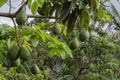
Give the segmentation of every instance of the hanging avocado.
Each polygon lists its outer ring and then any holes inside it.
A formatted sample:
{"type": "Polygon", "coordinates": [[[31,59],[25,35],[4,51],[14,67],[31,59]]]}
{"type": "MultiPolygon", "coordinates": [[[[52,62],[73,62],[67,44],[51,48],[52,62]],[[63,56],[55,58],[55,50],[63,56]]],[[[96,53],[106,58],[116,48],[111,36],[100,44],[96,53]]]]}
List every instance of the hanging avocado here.
{"type": "Polygon", "coordinates": [[[27,15],[25,11],[24,6],[18,13],[16,16],[16,23],[19,25],[24,25],[27,20],[27,15]]]}
{"type": "Polygon", "coordinates": [[[8,56],[8,59],[12,60],[16,60],[19,56],[19,47],[17,45],[13,45],[8,51],[7,58],[8,56]]]}
{"type": "Polygon", "coordinates": [[[80,44],[77,38],[75,37],[70,43],[70,48],[71,50],[75,50],[75,49],[79,48],[80,44]]]}
{"type": "Polygon", "coordinates": [[[81,40],[83,42],[88,40],[89,38],[89,34],[88,30],[83,29],[83,31],[82,29],[79,35],[80,42],[81,40]]]}
{"type": "Polygon", "coordinates": [[[22,61],[27,61],[30,57],[30,53],[28,49],[27,48],[22,46],[20,49],[19,53],[20,57],[20,59],[24,60],[22,61]]]}
{"type": "Polygon", "coordinates": [[[55,22],[53,25],[53,33],[57,35],[61,33],[62,31],[60,26],[59,23],[55,22]]]}
{"type": "Polygon", "coordinates": [[[33,74],[37,74],[40,73],[40,70],[38,66],[36,65],[38,64],[34,64],[31,69],[31,71],[33,74]]]}

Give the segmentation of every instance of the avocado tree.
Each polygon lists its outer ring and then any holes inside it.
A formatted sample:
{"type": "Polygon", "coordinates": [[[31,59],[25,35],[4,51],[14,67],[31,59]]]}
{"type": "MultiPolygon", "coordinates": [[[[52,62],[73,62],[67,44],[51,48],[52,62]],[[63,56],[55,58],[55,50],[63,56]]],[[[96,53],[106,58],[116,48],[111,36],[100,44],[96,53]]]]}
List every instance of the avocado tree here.
{"type": "Polygon", "coordinates": [[[115,21],[110,14],[105,8],[103,3],[110,0],[20,0],[21,7],[14,13],[11,13],[11,0],[2,0],[0,3],[0,7],[4,5],[5,3],[9,2],[10,8],[9,12],[7,13],[0,12],[0,16],[7,17],[11,18],[14,24],[14,27],[8,26],[10,25],[4,24],[0,25],[0,45],[1,43],[0,50],[0,79],[7,80],[64,80],[120,80],[120,64],[119,60],[120,54],[120,43],[119,39],[112,34],[103,29],[105,23],[111,23],[115,21]],[[32,16],[26,13],[26,6],[32,12],[32,16]],[[30,18],[34,18],[34,20],[29,23],[26,21],[30,18]],[[53,19],[56,21],[51,22],[51,19],[53,19]]]}

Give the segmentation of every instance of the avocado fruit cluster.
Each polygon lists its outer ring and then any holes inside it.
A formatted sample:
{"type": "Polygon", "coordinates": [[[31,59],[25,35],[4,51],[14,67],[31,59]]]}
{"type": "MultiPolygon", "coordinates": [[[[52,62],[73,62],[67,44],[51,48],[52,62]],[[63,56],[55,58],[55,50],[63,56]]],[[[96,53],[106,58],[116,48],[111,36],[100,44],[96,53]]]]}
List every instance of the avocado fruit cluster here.
{"type": "Polygon", "coordinates": [[[79,48],[80,44],[80,42],[84,42],[89,40],[89,31],[85,29],[81,29],[80,33],[78,34],[79,36],[79,38],[75,37],[70,41],[69,46],[71,50],[75,50],[75,49],[79,48]],[[79,40],[78,41],[78,39],[79,39],[79,40]]]}
{"type": "Polygon", "coordinates": [[[8,50],[7,57],[9,61],[10,67],[12,67],[19,66],[22,59],[22,61],[27,61],[30,57],[30,53],[28,49],[24,46],[19,47],[19,46],[15,44],[16,45],[14,45],[8,50]]]}

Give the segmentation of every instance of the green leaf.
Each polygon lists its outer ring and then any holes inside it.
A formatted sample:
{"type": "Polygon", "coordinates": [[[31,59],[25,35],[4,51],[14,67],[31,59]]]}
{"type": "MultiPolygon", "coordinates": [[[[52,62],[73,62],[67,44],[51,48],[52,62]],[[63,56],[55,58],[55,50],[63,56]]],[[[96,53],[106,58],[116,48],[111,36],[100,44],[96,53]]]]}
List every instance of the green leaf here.
{"type": "Polygon", "coordinates": [[[8,38],[7,43],[8,48],[10,48],[11,39],[9,39],[8,38]]]}
{"type": "Polygon", "coordinates": [[[91,5],[95,10],[97,7],[98,0],[91,0],[91,5]]]}
{"type": "Polygon", "coordinates": [[[28,8],[30,9],[32,1],[33,0],[28,0],[28,8]]]}
{"type": "Polygon", "coordinates": [[[71,10],[73,10],[75,8],[77,0],[72,0],[71,3],[71,10]]]}
{"type": "Polygon", "coordinates": [[[62,9],[60,4],[59,3],[55,3],[57,4],[54,4],[53,11],[55,8],[56,11],[55,16],[58,17],[61,13],[61,9],[62,9]]]}
{"type": "Polygon", "coordinates": [[[68,57],[69,57],[73,58],[73,56],[70,49],[69,48],[65,43],[57,41],[53,42],[49,42],[47,43],[48,45],[48,47],[50,50],[48,55],[51,56],[51,57],[56,55],[56,56],[60,57],[64,60],[65,59],[68,57]]]}
{"type": "Polygon", "coordinates": [[[71,2],[67,1],[63,4],[63,5],[60,17],[60,19],[64,21],[67,17],[69,14],[70,10],[70,6],[71,2]]]}
{"type": "Polygon", "coordinates": [[[97,9],[99,9],[100,5],[101,4],[99,0],[95,0],[97,9]]]}
{"type": "Polygon", "coordinates": [[[24,36],[32,35],[34,32],[34,28],[29,27],[25,26],[22,28],[21,34],[22,38],[24,36]]]}
{"type": "Polygon", "coordinates": [[[35,47],[37,46],[39,42],[38,38],[34,35],[35,36],[31,36],[31,42],[34,48],[35,47]]]}
{"type": "Polygon", "coordinates": [[[34,14],[35,15],[38,9],[38,6],[36,1],[33,1],[32,5],[31,6],[31,10],[32,14],[34,14]]]}
{"type": "Polygon", "coordinates": [[[0,7],[4,5],[8,0],[0,0],[0,7]]]}
{"type": "Polygon", "coordinates": [[[56,49],[51,49],[48,54],[50,58],[51,57],[52,57],[56,55],[57,57],[58,55],[58,50],[56,49]]]}
{"type": "Polygon", "coordinates": [[[66,36],[67,32],[66,26],[63,31],[64,36],[66,36]]]}
{"type": "Polygon", "coordinates": [[[42,27],[37,25],[36,27],[36,31],[39,37],[45,42],[45,41],[47,34],[39,28],[42,27]]]}
{"type": "Polygon", "coordinates": [[[37,4],[41,9],[44,3],[44,0],[36,0],[37,4]]]}
{"type": "Polygon", "coordinates": [[[81,23],[85,28],[86,29],[88,30],[89,26],[90,19],[89,14],[87,9],[84,9],[82,12],[82,16],[81,23]]]}
{"type": "Polygon", "coordinates": [[[24,65],[20,64],[17,68],[16,71],[19,73],[23,73],[27,74],[28,73],[24,65]]]}
{"type": "Polygon", "coordinates": [[[63,60],[66,59],[67,56],[64,50],[60,49],[60,55],[63,60]]]}

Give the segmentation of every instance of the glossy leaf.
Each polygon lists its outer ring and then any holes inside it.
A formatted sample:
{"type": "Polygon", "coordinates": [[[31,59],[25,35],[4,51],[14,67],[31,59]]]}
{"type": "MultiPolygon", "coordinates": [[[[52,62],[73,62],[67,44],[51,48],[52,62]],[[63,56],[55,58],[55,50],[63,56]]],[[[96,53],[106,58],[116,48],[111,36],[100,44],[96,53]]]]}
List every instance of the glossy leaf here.
{"type": "Polygon", "coordinates": [[[32,1],[34,2],[31,4],[31,10],[32,14],[34,14],[35,15],[38,9],[38,5],[36,1],[32,1]]]}
{"type": "Polygon", "coordinates": [[[44,0],[36,0],[37,4],[41,9],[44,3],[44,0]]]}
{"type": "Polygon", "coordinates": [[[25,26],[22,28],[21,35],[22,36],[28,36],[34,33],[34,28],[28,27],[29,26],[25,26]]]}
{"type": "Polygon", "coordinates": [[[33,0],[28,0],[28,8],[30,9],[32,1],[33,0]]]}
{"type": "Polygon", "coordinates": [[[31,42],[34,48],[35,47],[38,45],[39,41],[37,37],[38,36],[33,35],[32,37],[31,35],[31,42]]]}
{"type": "Polygon", "coordinates": [[[71,52],[71,51],[67,45],[61,42],[57,41],[57,43],[55,42],[48,42],[48,47],[50,50],[49,54],[48,54],[50,57],[55,56],[55,55],[59,57],[60,56],[63,60],[67,58],[68,56],[72,58],[73,58],[73,56],[71,52]]]}
{"type": "Polygon", "coordinates": [[[81,18],[82,16],[81,23],[85,28],[86,29],[88,30],[89,26],[90,19],[89,14],[87,9],[83,9],[85,10],[82,10],[82,12],[81,16],[82,14],[81,18]]]}

